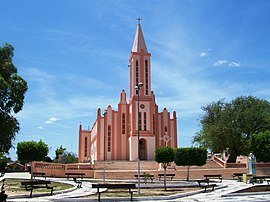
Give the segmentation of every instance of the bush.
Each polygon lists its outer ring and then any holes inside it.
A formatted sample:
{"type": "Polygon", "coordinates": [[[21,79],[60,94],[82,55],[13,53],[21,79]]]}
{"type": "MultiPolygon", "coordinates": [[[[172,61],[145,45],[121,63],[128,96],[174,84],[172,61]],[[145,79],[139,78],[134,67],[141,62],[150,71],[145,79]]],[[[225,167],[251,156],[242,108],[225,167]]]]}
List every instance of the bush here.
{"type": "Polygon", "coordinates": [[[250,144],[250,148],[253,153],[255,156],[257,160],[257,161],[262,162],[270,162],[270,131],[266,131],[264,132],[260,132],[262,133],[255,134],[251,136],[250,144]]]}

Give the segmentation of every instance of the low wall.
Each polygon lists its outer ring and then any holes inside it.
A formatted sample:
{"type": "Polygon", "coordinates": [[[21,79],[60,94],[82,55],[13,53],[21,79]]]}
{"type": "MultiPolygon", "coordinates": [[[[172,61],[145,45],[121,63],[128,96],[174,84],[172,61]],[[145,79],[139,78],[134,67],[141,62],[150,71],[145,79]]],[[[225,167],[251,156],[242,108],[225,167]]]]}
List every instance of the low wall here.
{"type": "MultiPolygon", "coordinates": [[[[230,168],[226,169],[222,168],[208,169],[190,168],[189,174],[189,178],[192,180],[197,179],[204,179],[204,175],[211,174],[221,174],[224,180],[225,179],[233,179],[233,173],[247,173],[247,169],[245,168],[230,168]]],[[[129,170],[131,171],[125,170],[120,171],[112,170],[96,170],[94,174],[94,178],[97,179],[115,179],[132,180],[136,180],[137,179],[133,176],[138,174],[137,170],[129,170]]],[[[187,176],[187,167],[186,167],[182,169],[172,170],[167,170],[166,173],[171,173],[175,174],[175,179],[181,180],[185,180],[187,176]]],[[[160,173],[164,173],[163,169],[162,171],[154,170],[141,170],[140,173],[142,174],[145,172],[149,174],[152,174],[157,181],[158,178],[158,174],[160,173]]]]}
{"type": "Polygon", "coordinates": [[[270,163],[256,163],[255,167],[256,169],[256,174],[259,175],[270,175],[270,163]]]}
{"type": "MultiPolygon", "coordinates": [[[[85,173],[85,177],[88,178],[103,179],[105,176],[105,179],[124,179],[135,180],[134,174],[135,176],[137,173],[137,162],[121,161],[108,161],[104,162],[96,162],[97,165],[87,163],[81,164],[82,163],[74,164],[60,164],[56,163],[34,162],[32,164],[33,172],[45,172],[46,176],[56,177],[60,177],[64,178],[66,172],[81,173],[85,173]]],[[[245,164],[241,163],[229,164],[225,167],[223,167],[213,161],[207,161],[206,165],[202,166],[190,166],[190,179],[203,179],[205,174],[222,174],[223,179],[232,179],[233,173],[248,173],[248,169],[245,164]]],[[[153,175],[157,178],[158,173],[163,173],[163,170],[159,170],[158,163],[152,161],[152,162],[143,161],[141,164],[141,175],[145,172],[153,175]]],[[[183,166],[175,166],[174,169],[168,169],[166,173],[176,173],[175,179],[186,179],[187,171],[187,167],[183,166]]],[[[270,175],[270,163],[256,163],[256,171],[257,175],[270,175]]]]}
{"type": "Polygon", "coordinates": [[[94,166],[91,164],[63,164],[55,163],[37,162],[32,162],[32,168],[33,172],[45,172],[46,177],[47,176],[54,177],[66,177],[65,173],[67,172],[80,173],[85,173],[85,177],[89,178],[93,178],[94,176],[94,166]]]}

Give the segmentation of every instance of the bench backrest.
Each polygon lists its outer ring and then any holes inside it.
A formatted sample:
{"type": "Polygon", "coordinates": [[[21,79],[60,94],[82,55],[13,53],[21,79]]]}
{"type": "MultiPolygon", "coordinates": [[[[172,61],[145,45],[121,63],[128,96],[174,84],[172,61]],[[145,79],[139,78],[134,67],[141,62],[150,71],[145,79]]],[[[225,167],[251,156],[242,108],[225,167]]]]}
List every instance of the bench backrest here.
{"type": "MultiPolygon", "coordinates": [[[[175,176],[175,174],[168,173],[168,174],[165,175],[167,176],[175,176]]],[[[163,174],[158,174],[158,176],[166,176],[163,174]]]]}
{"type": "Polygon", "coordinates": [[[197,180],[197,181],[200,187],[201,186],[207,184],[209,184],[210,180],[208,179],[204,179],[202,180],[197,180]]]}
{"type": "Polygon", "coordinates": [[[65,175],[85,175],[85,173],[65,173],[65,175]]]}
{"type": "Polygon", "coordinates": [[[50,181],[42,180],[36,180],[32,181],[25,181],[21,182],[21,185],[25,186],[30,185],[35,185],[46,184],[50,184],[51,182],[50,181]]]}
{"type": "Polygon", "coordinates": [[[234,176],[244,176],[242,175],[247,173],[233,173],[234,176]]]}
{"type": "Polygon", "coordinates": [[[206,174],[208,175],[204,175],[204,177],[222,177],[222,175],[220,174],[208,174],[210,175],[206,174]]]}
{"type": "Polygon", "coordinates": [[[253,176],[253,179],[261,179],[270,178],[270,176],[253,176]]]}
{"type": "MultiPolygon", "coordinates": [[[[140,175],[140,177],[154,177],[154,175],[150,174],[146,175],[140,175]]],[[[134,175],[134,177],[138,177],[138,175],[134,175]]]]}
{"type": "Polygon", "coordinates": [[[135,190],[136,186],[135,184],[92,184],[92,188],[108,188],[115,189],[120,188],[118,189],[123,188],[134,188],[135,190]]]}

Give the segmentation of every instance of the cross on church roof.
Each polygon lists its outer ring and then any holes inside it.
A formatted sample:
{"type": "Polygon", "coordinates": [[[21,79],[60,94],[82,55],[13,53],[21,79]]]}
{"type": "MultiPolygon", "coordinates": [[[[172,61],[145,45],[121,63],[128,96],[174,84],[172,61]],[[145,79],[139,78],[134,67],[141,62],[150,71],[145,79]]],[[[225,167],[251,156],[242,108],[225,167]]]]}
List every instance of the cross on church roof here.
{"type": "Polygon", "coordinates": [[[139,17],[136,19],[138,20],[138,24],[140,24],[140,21],[143,19],[139,17]]]}

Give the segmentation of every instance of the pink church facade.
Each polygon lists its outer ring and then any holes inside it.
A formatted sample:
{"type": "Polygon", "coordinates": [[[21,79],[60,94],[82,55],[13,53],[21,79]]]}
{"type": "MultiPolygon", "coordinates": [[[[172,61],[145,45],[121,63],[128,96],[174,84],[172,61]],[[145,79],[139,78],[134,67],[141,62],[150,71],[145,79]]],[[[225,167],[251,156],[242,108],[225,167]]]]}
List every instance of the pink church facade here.
{"type": "Polygon", "coordinates": [[[97,117],[95,122],[90,130],[83,130],[82,125],[79,128],[79,135],[78,162],[89,162],[109,160],[117,160],[136,161],[139,154],[140,160],[154,160],[155,149],[159,146],[164,146],[177,147],[177,120],[175,110],[171,115],[165,107],[162,112],[158,112],[158,105],[156,104],[154,92],[151,89],[151,54],[148,52],[140,23],[138,23],[133,45],[129,58],[130,82],[130,96],[128,101],[124,89],[120,94],[120,100],[118,104],[118,110],[113,110],[110,104],[103,114],[99,107],[97,111],[97,117]],[[139,113],[138,110],[138,92],[134,87],[140,83],[144,83],[139,91],[139,113]],[[138,142],[138,129],[139,128],[140,139],[138,142]]]}

